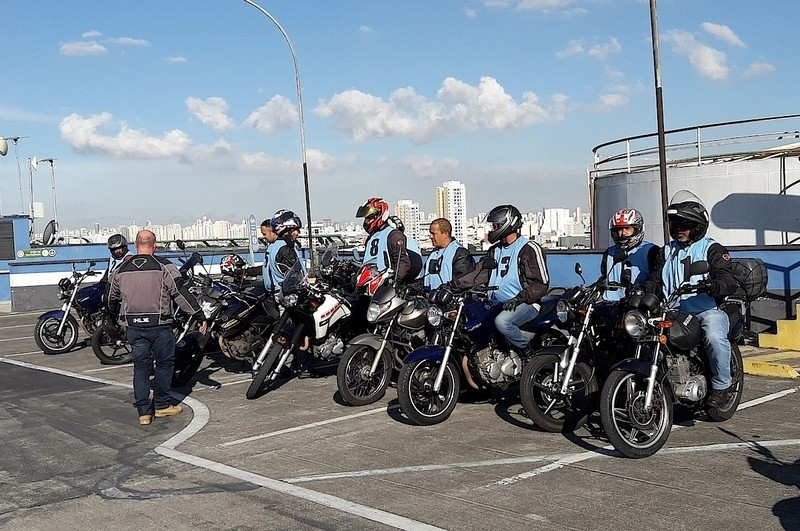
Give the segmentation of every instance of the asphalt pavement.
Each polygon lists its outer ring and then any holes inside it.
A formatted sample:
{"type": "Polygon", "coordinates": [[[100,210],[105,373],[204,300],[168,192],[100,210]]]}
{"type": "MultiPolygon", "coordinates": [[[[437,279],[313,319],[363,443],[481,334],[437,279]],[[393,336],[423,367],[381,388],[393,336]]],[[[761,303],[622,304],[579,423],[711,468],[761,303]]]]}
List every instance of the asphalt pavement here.
{"type": "MultiPolygon", "coordinates": [[[[46,356],[36,348],[32,335],[37,313],[0,315],[0,427],[4,447],[0,455],[0,528],[12,530],[267,529],[439,529],[465,530],[570,529],[800,529],[800,433],[797,374],[763,375],[750,363],[742,404],[733,419],[723,423],[676,414],[676,424],[665,447],[653,457],[637,460],[620,457],[607,442],[596,418],[572,435],[553,434],[536,429],[523,414],[513,389],[481,404],[460,403],[448,421],[430,428],[411,425],[399,409],[394,388],[378,403],[360,408],[346,407],[338,398],[333,368],[317,379],[292,380],[254,401],[244,397],[251,376],[244,366],[213,353],[205,361],[191,387],[183,390],[184,413],[139,427],[132,401],[131,366],[101,366],[87,345],[62,355],[46,356]]],[[[795,366],[794,358],[761,349],[743,347],[747,361],[795,366]]]]}

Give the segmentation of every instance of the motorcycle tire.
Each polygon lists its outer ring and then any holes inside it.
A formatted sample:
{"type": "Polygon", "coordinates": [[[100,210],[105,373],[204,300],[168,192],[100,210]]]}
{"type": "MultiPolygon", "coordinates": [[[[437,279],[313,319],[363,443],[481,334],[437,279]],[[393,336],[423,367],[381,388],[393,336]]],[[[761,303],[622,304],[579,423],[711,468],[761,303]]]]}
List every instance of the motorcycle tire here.
{"type": "Polygon", "coordinates": [[[428,359],[424,359],[403,366],[398,379],[398,399],[403,413],[413,422],[418,425],[433,425],[445,421],[456,407],[460,390],[460,372],[453,362],[448,361],[438,394],[433,392],[433,387],[441,364],[428,359]]]}
{"type": "Polygon", "coordinates": [[[598,400],[598,384],[591,367],[582,362],[575,364],[566,395],[561,394],[561,382],[566,371],[560,367],[560,357],[553,354],[536,355],[524,368],[520,382],[520,399],[527,415],[538,427],[553,433],[570,433],[585,425],[598,400]]]}
{"type": "Polygon", "coordinates": [[[79,337],[79,326],[76,320],[72,315],[68,315],[60,336],[56,333],[60,324],[60,319],[53,317],[49,317],[38,320],[34,331],[34,338],[37,345],[45,354],[52,355],[65,353],[74,348],[78,341],[79,337]]]}
{"type": "MultiPolygon", "coordinates": [[[[278,343],[274,343],[270,348],[265,359],[254,376],[252,381],[246,392],[246,398],[252,400],[269,391],[268,387],[262,391],[262,387],[266,379],[273,371],[277,362],[283,354],[285,348],[292,348],[292,345],[282,345],[278,343]]],[[[271,380],[273,383],[275,380],[271,380]]]]}
{"type": "Polygon", "coordinates": [[[360,406],[371,404],[381,399],[385,394],[393,369],[393,361],[391,353],[388,348],[384,348],[377,365],[374,375],[369,375],[377,350],[369,345],[351,345],[345,351],[340,359],[337,369],[337,382],[338,390],[342,399],[347,405],[360,406]]]}
{"type": "Polygon", "coordinates": [[[617,451],[629,458],[642,458],[652,456],[661,449],[669,437],[673,421],[673,402],[670,394],[664,390],[660,383],[656,383],[653,390],[652,403],[649,411],[644,410],[644,405],[647,386],[647,378],[639,373],[620,371],[614,371],[607,379],[601,392],[600,409],[602,426],[608,439],[617,451]]]}
{"type": "Polygon", "coordinates": [[[97,327],[92,335],[91,342],[93,352],[103,365],[121,365],[131,362],[131,348],[126,339],[114,339],[110,337],[103,327],[97,327]]]}
{"type": "Polygon", "coordinates": [[[200,343],[195,335],[188,334],[180,341],[176,345],[171,386],[175,388],[179,388],[188,385],[197,372],[204,358],[203,347],[200,343]]]}
{"type": "Polygon", "coordinates": [[[718,407],[706,406],[706,414],[713,420],[718,422],[725,421],[731,418],[736,411],[741,400],[744,384],[744,376],[742,356],[738,345],[732,342],[731,345],[731,357],[730,362],[731,384],[729,388],[728,400],[725,405],[718,407]]]}

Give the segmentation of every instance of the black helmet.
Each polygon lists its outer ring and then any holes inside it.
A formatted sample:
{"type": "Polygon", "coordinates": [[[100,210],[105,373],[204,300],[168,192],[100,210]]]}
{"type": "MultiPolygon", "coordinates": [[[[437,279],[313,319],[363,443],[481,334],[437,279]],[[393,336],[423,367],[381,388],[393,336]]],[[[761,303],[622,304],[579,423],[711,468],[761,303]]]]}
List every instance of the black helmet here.
{"type": "Polygon", "coordinates": [[[520,211],[512,205],[501,205],[494,208],[488,213],[485,221],[486,225],[488,241],[493,244],[512,233],[518,232],[522,226],[522,217],[520,211]]]}
{"type": "Polygon", "coordinates": [[[295,229],[299,231],[302,227],[302,223],[299,217],[292,211],[284,209],[281,209],[274,214],[270,221],[271,226],[274,232],[281,238],[283,238],[290,233],[290,231],[295,229]]]}
{"type": "Polygon", "coordinates": [[[405,228],[403,221],[397,216],[391,215],[387,220],[388,224],[392,226],[399,231],[404,232],[405,228]]]}
{"type": "Polygon", "coordinates": [[[119,259],[123,257],[127,254],[128,250],[128,243],[125,237],[121,234],[114,234],[108,238],[108,243],[107,241],[108,248],[111,254],[115,259],[119,259]]]}
{"type": "Polygon", "coordinates": [[[709,218],[707,210],[700,199],[692,193],[686,190],[681,190],[674,195],[666,211],[665,217],[669,227],[670,236],[677,241],[678,233],[679,229],[687,227],[691,228],[689,237],[692,242],[696,242],[705,236],[709,225],[709,218]]]}

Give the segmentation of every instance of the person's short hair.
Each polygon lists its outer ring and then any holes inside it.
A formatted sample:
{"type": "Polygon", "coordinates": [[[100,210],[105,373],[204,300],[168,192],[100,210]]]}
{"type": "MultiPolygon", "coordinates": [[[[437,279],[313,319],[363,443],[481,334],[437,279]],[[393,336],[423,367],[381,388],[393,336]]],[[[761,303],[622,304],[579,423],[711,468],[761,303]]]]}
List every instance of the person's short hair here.
{"type": "Polygon", "coordinates": [[[153,232],[148,230],[141,230],[137,233],[135,243],[137,246],[142,245],[149,245],[154,246],[156,242],[155,236],[153,232]]]}
{"type": "Polygon", "coordinates": [[[452,226],[450,222],[445,218],[438,218],[434,220],[429,225],[438,227],[439,231],[452,237],[452,226]]]}
{"type": "Polygon", "coordinates": [[[266,219],[261,222],[260,227],[268,227],[271,229],[272,229],[271,224],[271,219],[266,219]]]}

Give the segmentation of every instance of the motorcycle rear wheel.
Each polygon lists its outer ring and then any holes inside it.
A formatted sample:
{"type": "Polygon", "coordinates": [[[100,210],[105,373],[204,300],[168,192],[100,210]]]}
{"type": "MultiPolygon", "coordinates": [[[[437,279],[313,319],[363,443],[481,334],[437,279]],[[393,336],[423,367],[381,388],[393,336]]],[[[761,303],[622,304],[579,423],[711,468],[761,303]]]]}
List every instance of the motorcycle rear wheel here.
{"type": "Polygon", "coordinates": [[[176,353],[174,361],[173,372],[171,383],[172,387],[179,388],[188,385],[197,372],[205,356],[203,346],[198,344],[196,339],[191,336],[187,336],[181,341],[192,342],[180,349],[180,341],[176,347],[176,353]]]}
{"type": "Polygon", "coordinates": [[[72,315],[68,315],[60,336],[57,332],[61,320],[54,317],[48,317],[37,321],[34,332],[34,338],[37,345],[45,354],[52,355],[64,353],[72,349],[77,344],[79,336],[79,327],[77,321],[72,315]]]}
{"type": "Polygon", "coordinates": [[[553,354],[539,354],[525,365],[520,382],[520,396],[521,402],[528,416],[536,425],[549,432],[558,433],[570,433],[585,425],[597,402],[598,384],[592,370],[586,363],[580,362],[575,365],[566,395],[562,395],[560,391],[562,380],[566,371],[559,366],[560,357],[553,354]]]}
{"type": "Polygon", "coordinates": [[[728,420],[733,416],[737,409],[743,393],[744,379],[743,363],[741,353],[738,345],[731,341],[731,354],[730,365],[731,381],[727,403],[720,407],[706,407],[706,413],[711,419],[719,422],[728,420]]]}
{"type": "Polygon", "coordinates": [[[460,374],[456,365],[452,362],[447,363],[439,392],[434,392],[433,388],[440,365],[429,359],[424,359],[403,366],[398,379],[398,399],[403,413],[413,422],[419,425],[433,425],[445,421],[456,407],[460,390],[460,374]]]}
{"type": "Polygon", "coordinates": [[[617,451],[629,458],[640,458],[652,456],[666,443],[671,431],[673,419],[673,405],[671,397],[663,388],[660,383],[655,383],[650,410],[645,410],[644,405],[647,386],[647,379],[644,375],[632,372],[613,371],[605,383],[601,394],[600,409],[602,426],[608,439],[617,451]]]}
{"type": "MultiPolygon", "coordinates": [[[[272,372],[278,360],[283,354],[285,349],[293,348],[291,344],[286,345],[282,345],[276,342],[270,348],[264,361],[259,368],[246,392],[246,398],[252,400],[269,391],[269,387],[261,392],[263,384],[267,378],[272,372]]],[[[275,382],[274,378],[270,383],[275,382]]]]}
{"type": "Polygon", "coordinates": [[[383,397],[389,384],[391,373],[393,369],[393,361],[389,349],[384,348],[377,365],[375,373],[370,377],[370,371],[377,352],[376,348],[366,345],[351,345],[343,353],[337,368],[337,385],[342,400],[347,404],[353,406],[364,406],[375,402],[383,397]]]}
{"type": "Polygon", "coordinates": [[[113,339],[108,335],[103,327],[97,327],[92,335],[91,342],[93,352],[103,365],[121,365],[131,362],[131,348],[126,339],[113,339]]]}

